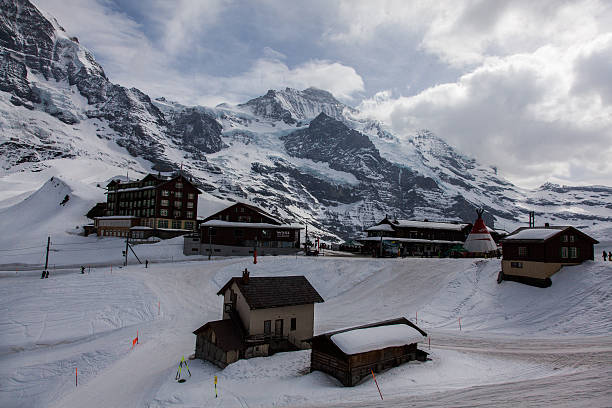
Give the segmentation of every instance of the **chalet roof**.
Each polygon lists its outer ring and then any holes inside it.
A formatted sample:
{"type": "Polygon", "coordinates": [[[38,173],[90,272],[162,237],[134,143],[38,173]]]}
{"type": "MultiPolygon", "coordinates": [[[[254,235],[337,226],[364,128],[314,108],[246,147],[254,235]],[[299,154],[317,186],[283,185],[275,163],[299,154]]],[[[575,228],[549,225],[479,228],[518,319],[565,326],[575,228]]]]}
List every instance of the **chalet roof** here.
{"type": "Polygon", "coordinates": [[[368,228],[364,231],[393,231],[402,228],[428,229],[432,229],[454,231],[461,231],[471,225],[467,223],[451,222],[435,222],[411,220],[392,220],[385,218],[376,225],[368,228]]]}
{"type": "Polygon", "coordinates": [[[410,344],[422,339],[427,333],[404,317],[392,319],[334,331],[320,334],[314,337],[325,337],[336,346],[339,350],[348,355],[378,349],[399,345],[410,344]],[[405,326],[405,328],[398,328],[398,326],[405,326]]]}
{"type": "Polygon", "coordinates": [[[238,222],[233,222],[220,220],[216,220],[212,219],[207,221],[200,224],[200,228],[209,227],[224,227],[228,228],[232,227],[247,228],[277,229],[303,229],[303,227],[294,225],[284,224],[279,224],[279,225],[267,223],[238,222]]]}
{"type": "Polygon", "coordinates": [[[324,301],[317,291],[313,288],[309,281],[303,276],[283,276],[281,277],[249,277],[248,283],[244,283],[242,278],[238,277],[231,278],[219,291],[216,295],[223,295],[226,290],[234,281],[251,309],[259,309],[316,303],[320,303],[324,301]]]}
{"type": "Polygon", "coordinates": [[[365,230],[366,231],[394,231],[393,227],[391,225],[384,223],[386,224],[381,224],[370,227],[365,230]]]}
{"type": "Polygon", "coordinates": [[[389,347],[396,347],[416,343],[423,340],[423,336],[420,331],[406,324],[400,324],[387,325],[370,327],[350,330],[335,334],[330,337],[331,341],[347,355],[351,355],[389,347]]]}
{"type": "Polygon", "coordinates": [[[441,222],[420,221],[412,220],[397,220],[391,222],[396,226],[402,228],[408,228],[412,227],[415,228],[434,229],[449,230],[460,231],[469,226],[471,224],[465,223],[441,222]]]}
{"type": "Polygon", "coordinates": [[[203,332],[208,328],[210,328],[214,331],[216,339],[216,345],[220,348],[225,351],[237,350],[243,348],[243,341],[245,334],[239,323],[236,322],[232,319],[223,319],[225,320],[212,321],[207,323],[194,331],[193,334],[197,335],[203,332]]]}
{"type": "Polygon", "coordinates": [[[263,210],[259,208],[249,204],[241,202],[236,203],[231,205],[205,218],[207,220],[215,217],[219,214],[225,211],[230,208],[232,208],[235,206],[243,206],[248,208],[254,211],[278,224],[282,224],[280,220],[263,210]]]}
{"type": "Polygon", "coordinates": [[[372,241],[376,242],[380,242],[382,238],[383,241],[393,241],[409,243],[416,243],[439,244],[462,244],[465,242],[461,241],[439,240],[432,240],[421,238],[402,238],[394,237],[388,236],[390,237],[370,237],[359,238],[358,240],[362,242],[372,241]]]}
{"type": "Polygon", "coordinates": [[[564,231],[570,229],[592,241],[594,243],[598,243],[598,241],[577,229],[571,226],[545,226],[541,227],[522,227],[516,230],[502,240],[502,242],[522,242],[541,243],[545,242],[564,231]]]}

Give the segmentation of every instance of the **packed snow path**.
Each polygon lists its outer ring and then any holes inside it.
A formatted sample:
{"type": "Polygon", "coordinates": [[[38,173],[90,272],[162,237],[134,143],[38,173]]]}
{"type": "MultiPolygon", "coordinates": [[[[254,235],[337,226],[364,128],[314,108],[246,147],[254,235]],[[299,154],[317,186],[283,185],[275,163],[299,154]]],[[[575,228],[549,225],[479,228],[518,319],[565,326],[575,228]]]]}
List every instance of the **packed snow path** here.
{"type": "Polygon", "coordinates": [[[220,318],[222,301],[215,293],[229,279],[247,266],[254,276],[304,274],[326,300],[315,308],[315,333],[403,315],[414,321],[418,311],[418,324],[431,335],[431,362],[407,364],[377,375],[387,406],[437,406],[516,405],[517,401],[532,405],[609,406],[612,399],[612,335],[612,293],[609,281],[612,264],[596,262],[566,269],[553,277],[553,286],[547,289],[531,288],[511,282],[495,283],[499,260],[393,259],[262,257],[256,266],[246,258],[150,265],[149,270],[137,265],[111,271],[101,267],[83,276],[76,270],[40,281],[34,272],[0,273],[0,407],[219,406],[383,406],[371,381],[366,380],[354,388],[344,388],[334,379],[320,372],[309,373],[309,351],[281,353],[271,357],[239,361],[223,370],[203,361],[189,361],[193,376],[184,385],[174,382],[174,373],[181,356],[193,353],[195,338],[191,332],[205,322],[220,318]],[[212,378],[219,376],[219,398],[215,399],[212,378]],[[141,343],[130,349],[137,328],[141,343]],[[74,384],[74,367],[79,369],[79,386],[74,384]]]}

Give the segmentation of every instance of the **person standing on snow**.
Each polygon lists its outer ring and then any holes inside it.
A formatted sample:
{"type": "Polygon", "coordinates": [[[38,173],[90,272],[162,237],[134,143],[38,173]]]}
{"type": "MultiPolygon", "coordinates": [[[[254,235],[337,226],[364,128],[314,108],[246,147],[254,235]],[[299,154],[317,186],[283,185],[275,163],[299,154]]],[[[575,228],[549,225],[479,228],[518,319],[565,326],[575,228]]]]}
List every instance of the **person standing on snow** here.
{"type": "Polygon", "coordinates": [[[608,252],[608,261],[612,261],[612,252],[608,252]]]}
{"type": "Polygon", "coordinates": [[[603,251],[603,260],[605,263],[607,256],[606,252],[604,249],[603,251]]]}

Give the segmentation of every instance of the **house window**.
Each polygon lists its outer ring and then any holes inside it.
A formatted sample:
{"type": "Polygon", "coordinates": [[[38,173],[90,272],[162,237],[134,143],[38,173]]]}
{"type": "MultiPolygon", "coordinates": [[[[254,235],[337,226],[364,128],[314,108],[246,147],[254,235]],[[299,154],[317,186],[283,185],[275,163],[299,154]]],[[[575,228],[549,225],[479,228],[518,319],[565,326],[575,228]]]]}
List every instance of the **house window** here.
{"type": "Polygon", "coordinates": [[[244,213],[245,212],[245,208],[243,207],[241,207],[240,210],[240,212],[244,213]]]}
{"type": "Polygon", "coordinates": [[[158,228],[168,228],[168,220],[158,220],[158,228]]]}
{"type": "Polygon", "coordinates": [[[562,242],[568,242],[568,237],[567,235],[563,235],[562,238],[562,242]]]}
{"type": "Polygon", "coordinates": [[[261,234],[263,238],[268,238],[270,235],[269,231],[264,229],[262,231],[261,229],[261,234]]]}
{"type": "Polygon", "coordinates": [[[160,216],[167,216],[168,214],[168,210],[166,209],[160,209],[160,216]]]}
{"type": "MultiPolygon", "coordinates": [[[[577,252],[578,252],[576,247],[570,247],[569,250],[570,258],[577,258],[577,252]]],[[[572,235],[571,237],[570,235],[570,241],[571,239],[572,235]]]]}
{"type": "Polygon", "coordinates": [[[277,237],[280,238],[289,238],[290,233],[289,232],[289,231],[288,231],[281,230],[277,231],[277,237]]]}
{"type": "Polygon", "coordinates": [[[173,220],[172,223],[172,228],[175,229],[181,229],[181,221],[179,220],[173,220]]]}
{"type": "Polygon", "coordinates": [[[194,204],[194,203],[190,201],[188,202],[187,203],[187,208],[193,208],[194,204]]]}
{"type": "Polygon", "coordinates": [[[511,268],[523,268],[523,263],[521,262],[511,262],[511,268]]]}
{"type": "Polygon", "coordinates": [[[181,214],[181,212],[179,211],[174,211],[174,217],[176,218],[180,218],[181,214]]]}
{"type": "Polygon", "coordinates": [[[183,184],[181,182],[177,182],[175,186],[176,186],[177,189],[181,189],[183,188],[183,184]]]}
{"type": "Polygon", "coordinates": [[[188,199],[193,200],[195,198],[195,194],[193,193],[188,193],[188,199]]]}
{"type": "Polygon", "coordinates": [[[296,329],[296,318],[291,318],[291,324],[290,329],[291,331],[295,331],[296,329]]]}
{"type": "Polygon", "coordinates": [[[187,229],[192,230],[193,228],[193,222],[189,221],[186,221],[184,224],[184,228],[187,229]]]}
{"type": "Polygon", "coordinates": [[[564,258],[568,258],[568,247],[561,247],[561,257],[564,258]]]}
{"type": "Polygon", "coordinates": [[[176,193],[175,191],[175,197],[178,198],[182,198],[182,193],[181,191],[177,191],[176,193]]]}
{"type": "Polygon", "coordinates": [[[264,334],[268,335],[271,334],[271,320],[265,320],[264,323],[264,334]]]}
{"type": "Polygon", "coordinates": [[[162,190],[162,196],[169,196],[169,191],[167,190],[162,190]]]}
{"type": "Polygon", "coordinates": [[[527,256],[527,247],[518,247],[518,256],[527,256]]]}
{"type": "Polygon", "coordinates": [[[238,218],[238,222],[249,222],[251,221],[251,217],[249,216],[239,216],[238,218]]]}
{"type": "Polygon", "coordinates": [[[165,199],[162,199],[161,202],[161,206],[166,206],[166,208],[169,204],[169,200],[165,199]]]}
{"type": "Polygon", "coordinates": [[[193,218],[193,212],[191,211],[187,211],[186,214],[186,218],[193,218]]]}
{"type": "Polygon", "coordinates": [[[182,206],[182,202],[180,201],[174,201],[174,206],[178,208],[181,208],[182,206]]]}
{"type": "Polygon", "coordinates": [[[569,238],[569,242],[573,242],[571,243],[575,242],[575,238],[574,235],[570,235],[569,238]]]}

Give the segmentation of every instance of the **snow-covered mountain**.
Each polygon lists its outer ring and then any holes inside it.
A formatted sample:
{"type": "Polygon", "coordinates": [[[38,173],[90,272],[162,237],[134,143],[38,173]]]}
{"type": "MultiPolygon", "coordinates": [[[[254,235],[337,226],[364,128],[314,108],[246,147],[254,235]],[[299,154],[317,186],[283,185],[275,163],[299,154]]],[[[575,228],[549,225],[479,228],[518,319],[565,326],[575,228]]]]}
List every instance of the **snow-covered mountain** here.
{"type": "MultiPolygon", "coordinates": [[[[399,218],[462,220],[473,222],[476,207],[485,207],[488,224],[510,230],[527,219],[527,211],[535,210],[539,223],[546,221],[575,225],[591,230],[596,237],[612,234],[612,187],[563,187],[546,184],[534,192],[520,189],[498,175],[496,169],[481,165],[426,130],[413,135],[394,135],[383,123],[363,117],[357,110],[338,101],[328,92],[314,88],[274,90],[239,105],[222,104],[215,107],[186,106],[161,98],[154,100],[139,90],[111,83],[91,53],[53,19],[25,0],[0,0],[0,192],[0,208],[9,207],[56,175],[67,183],[97,185],[121,173],[137,178],[149,171],[174,171],[182,168],[205,192],[199,214],[219,203],[244,199],[263,207],[283,220],[308,223],[326,239],[348,238],[357,234],[366,226],[387,215],[399,218]]],[[[101,187],[97,199],[104,200],[101,187]]]]}

